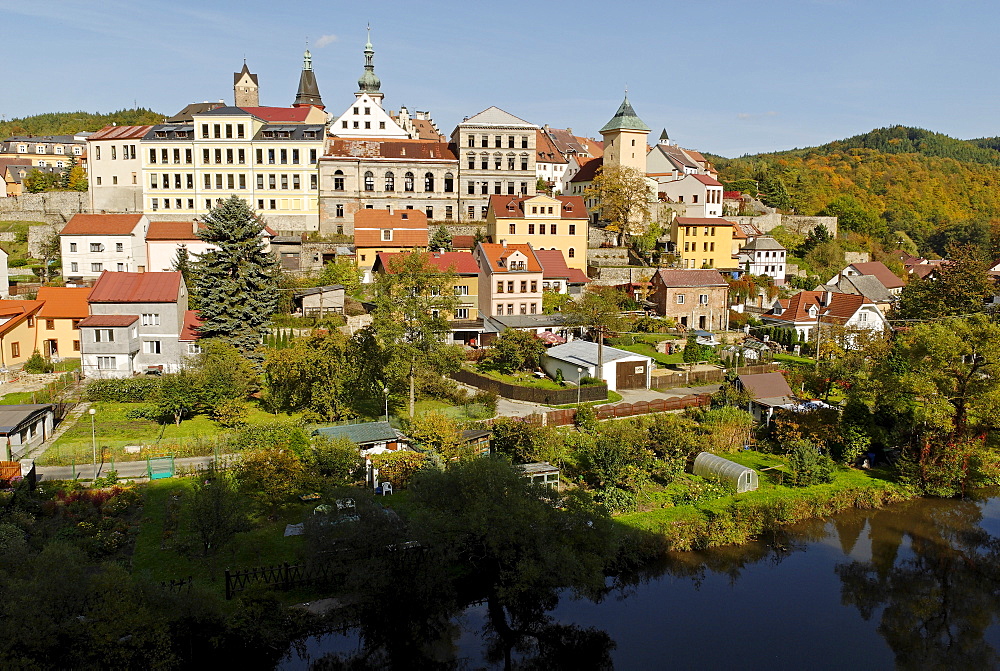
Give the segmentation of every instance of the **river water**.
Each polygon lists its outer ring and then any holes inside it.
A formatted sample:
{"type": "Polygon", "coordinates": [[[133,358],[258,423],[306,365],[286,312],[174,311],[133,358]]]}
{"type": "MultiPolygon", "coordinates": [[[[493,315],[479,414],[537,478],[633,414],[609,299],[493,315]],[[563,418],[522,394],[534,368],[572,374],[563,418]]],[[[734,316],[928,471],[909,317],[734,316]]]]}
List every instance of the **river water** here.
{"type": "MultiPolygon", "coordinates": [[[[855,511],[798,525],[760,543],[670,556],[629,580],[617,581],[614,589],[598,602],[565,596],[546,614],[565,644],[555,658],[563,668],[670,669],[740,668],[873,669],[910,668],[987,669],[1000,666],[1000,496],[993,492],[971,500],[917,500],[874,511],[855,511]]],[[[433,659],[413,660],[413,668],[504,669],[503,657],[494,653],[486,605],[468,607],[431,648],[433,659]]],[[[281,668],[305,669],[325,656],[330,668],[366,668],[341,665],[339,659],[365,660],[360,634],[354,631],[307,640],[303,655],[292,653],[281,668]]],[[[534,669],[555,668],[530,644],[511,653],[515,664],[534,669]]]]}

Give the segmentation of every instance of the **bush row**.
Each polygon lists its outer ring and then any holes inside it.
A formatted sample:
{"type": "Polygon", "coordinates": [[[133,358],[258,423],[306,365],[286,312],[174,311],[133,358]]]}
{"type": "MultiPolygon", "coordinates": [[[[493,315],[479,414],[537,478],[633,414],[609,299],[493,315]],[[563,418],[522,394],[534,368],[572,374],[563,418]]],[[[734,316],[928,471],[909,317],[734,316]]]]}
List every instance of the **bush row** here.
{"type": "Polygon", "coordinates": [[[131,377],[94,380],[87,385],[85,394],[88,401],[95,401],[112,402],[139,403],[151,400],[153,396],[158,389],[160,381],[155,377],[131,377]]]}

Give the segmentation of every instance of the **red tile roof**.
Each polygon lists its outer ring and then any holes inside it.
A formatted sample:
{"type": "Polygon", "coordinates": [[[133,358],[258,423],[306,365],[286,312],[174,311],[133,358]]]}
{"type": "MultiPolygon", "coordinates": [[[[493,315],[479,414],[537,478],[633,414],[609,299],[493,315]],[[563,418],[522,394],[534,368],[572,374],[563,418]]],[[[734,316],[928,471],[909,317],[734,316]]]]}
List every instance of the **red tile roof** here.
{"type": "MultiPolygon", "coordinates": [[[[428,260],[442,272],[452,272],[459,275],[479,275],[479,268],[472,253],[464,251],[456,251],[452,252],[428,252],[428,260]]],[[[403,253],[389,253],[383,252],[378,254],[378,264],[387,272],[392,272],[393,260],[398,257],[402,257],[403,253]]]]}
{"type": "Polygon", "coordinates": [[[363,248],[384,247],[427,247],[429,240],[426,214],[419,210],[398,210],[392,213],[379,209],[363,209],[357,211],[354,218],[355,234],[355,246],[363,248]],[[382,230],[393,230],[391,241],[382,240],[382,230]]]}
{"type": "Polygon", "coordinates": [[[850,265],[863,275],[871,275],[875,277],[888,289],[904,287],[905,283],[886,266],[882,262],[876,261],[871,262],[855,263],[850,265]]]}
{"type": "Polygon", "coordinates": [[[570,179],[570,182],[587,182],[592,181],[596,175],[597,171],[603,167],[603,158],[594,158],[582,163],[583,159],[577,158],[581,163],[579,171],[570,179]]]}
{"type": "Polygon", "coordinates": [[[39,318],[58,319],[62,318],[75,319],[85,319],[89,314],[88,297],[91,291],[91,287],[40,287],[37,292],[37,300],[42,301],[44,304],[39,312],[39,318]]]}
{"type": "Polygon", "coordinates": [[[559,163],[564,164],[568,162],[563,155],[551,140],[548,134],[542,130],[536,130],[536,161],[546,163],[559,163]]]}
{"type": "Polygon", "coordinates": [[[199,336],[198,330],[201,322],[198,312],[195,310],[189,310],[185,312],[183,325],[178,340],[184,342],[190,342],[196,340],[199,336]]]}
{"type": "Polygon", "coordinates": [[[43,303],[37,300],[0,300],[0,316],[7,318],[7,321],[0,325],[0,335],[4,334],[12,330],[24,321],[30,316],[36,313],[42,307],[43,303]]]}
{"type": "Polygon", "coordinates": [[[82,328],[91,327],[127,327],[139,319],[138,315],[93,315],[81,321],[78,325],[82,328]]]}
{"type": "Polygon", "coordinates": [[[88,137],[86,141],[130,139],[140,139],[148,133],[152,129],[152,125],[140,125],[136,126],[107,126],[99,130],[88,137]]]}
{"type": "Polygon", "coordinates": [[[562,250],[553,249],[549,250],[533,250],[543,268],[543,279],[564,279],[573,284],[584,284],[592,281],[580,269],[567,267],[562,250]]]}
{"type": "Polygon", "coordinates": [[[139,214],[75,214],[64,227],[61,231],[61,235],[130,235],[145,215],[139,214]]]}
{"type": "Polygon", "coordinates": [[[452,152],[447,143],[421,140],[330,138],[327,145],[323,160],[335,160],[339,158],[364,159],[394,159],[452,161],[457,163],[458,159],[452,152]]]}
{"type": "Polygon", "coordinates": [[[241,109],[263,120],[271,122],[283,122],[304,123],[308,117],[311,107],[296,108],[274,107],[242,107],[241,109]]]}
{"type": "MultiPolygon", "coordinates": [[[[146,237],[146,241],[155,240],[171,241],[176,240],[199,240],[194,230],[194,221],[151,221],[149,225],[146,237]]],[[[198,223],[199,229],[204,228],[204,224],[198,223]]]]}
{"type": "Polygon", "coordinates": [[[182,280],[180,272],[149,272],[141,273],[104,271],[90,292],[89,303],[152,303],[156,302],[171,303],[177,300],[182,280]]]}
{"type": "Polygon", "coordinates": [[[456,250],[472,250],[475,246],[475,235],[455,235],[452,239],[452,248],[456,250]]]}
{"type": "Polygon", "coordinates": [[[658,277],[661,283],[666,287],[696,287],[729,286],[721,274],[716,269],[661,269],[654,275],[654,279],[658,277]]]}
{"type": "Polygon", "coordinates": [[[507,244],[482,243],[477,247],[482,249],[493,273],[500,273],[509,272],[505,261],[513,252],[518,251],[527,257],[526,272],[542,272],[542,268],[534,251],[529,244],[507,244]],[[504,263],[499,263],[502,259],[504,263]]]}
{"type": "Polygon", "coordinates": [[[815,306],[825,323],[843,323],[847,321],[865,304],[875,305],[861,294],[849,294],[830,292],[830,304],[825,304],[826,292],[820,291],[803,291],[789,298],[787,307],[781,313],[774,315],[768,315],[769,318],[792,322],[817,322],[817,317],[809,316],[809,308],[815,306]]]}
{"type": "Polygon", "coordinates": [[[722,183],[708,175],[700,174],[695,174],[691,176],[702,183],[707,186],[716,186],[721,187],[722,183]]]}
{"type": "MultiPolygon", "coordinates": [[[[489,207],[493,210],[496,219],[523,219],[525,215],[524,204],[526,200],[538,197],[532,196],[491,195],[489,207]]],[[[587,220],[589,217],[582,197],[576,196],[555,196],[562,203],[561,214],[561,219],[587,220]]]]}

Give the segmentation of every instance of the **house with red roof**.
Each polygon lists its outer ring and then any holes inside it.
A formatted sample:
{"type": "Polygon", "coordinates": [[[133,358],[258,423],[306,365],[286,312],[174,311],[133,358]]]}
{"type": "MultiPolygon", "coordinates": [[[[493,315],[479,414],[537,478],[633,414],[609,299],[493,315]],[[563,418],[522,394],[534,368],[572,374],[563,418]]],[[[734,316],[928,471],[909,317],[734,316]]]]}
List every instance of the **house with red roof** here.
{"type": "Polygon", "coordinates": [[[88,299],[91,289],[87,287],[51,287],[43,286],[38,289],[36,299],[43,304],[36,316],[36,338],[34,347],[46,358],[56,360],[81,357],[81,342],[79,324],[89,316],[89,304],[88,299]]]}
{"type": "Polygon", "coordinates": [[[542,297],[544,277],[544,270],[531,244],[479,243],[474,253],[479,270],[479,311],[481,315],[505,316],[542,314],[542,297]]]}
{"type": "Polygon", "coordinates": [[[358,212],[355,220],[354,239],[357,264],[364,274],[363,282],[372,282],[372,269],[380,253],[396,253],[414,249],[426,249],[429,242],[427,216],[422,211],[405,209],[394,212],[387,210],[366,209],[358,212]]]}
{"type": "MultiPolygon", "coordinates": [[[[837,293],[829,291],[803,291],[784,301],[779,301],[771,312],[761,315],[762,321],[767,325],[796,330],[800,339],[809,340],[816,338],[817,330],[827,330],[823,327],[839,326],[849,331],[867,330],[877,332],[884,332],[890,330],[888,322],[876,303],[860,294],[837,293]]],[[[847,345],[852,341],[848,338],[847,345]]]]}
{"type": "Polygon", "coordinates": [[[873,277],[888,291],[891,296],[898,296],[901,292],[906,283],[881,262],[877,261],[854,263],[849,265],[824,284],[831,285],[836,284],[845,278],[864,277],[873,277]]]}
{"type": "Polygon", "coordinates": [[[110,272],[104,271],[88,295],[90,316],[79,322],[83,374],[88,377],[124,377],[145,373],[170,373],[179,371],[189,352],[187,344],[182,345],[180,338],[184,332],[190,336],[191,324],[188,314],[188,292],[180,272],[110,272]]]}
{"type": "Polygon", "coordinates": [[[552,249],[562,251],[568,266],[585,273],[587,268],[588,222],[589,214],[581,196],[550,196],[539,194],[534,196],[514,195],[490,195],[487,216],[487,235],[493,243],[530,244],[533,249],[552,249]]]}
{"type": "Polygon", "coordinates": [[[728,328],[728,282],[716,269],[671,269],[661,268],[651,277],[652,293],[651,298],[659,315],[674,319],[679,326],[709,331],[716,330],[724,330],[728,328]]]}
{"type": "Polygon", "coordinates": [[[60,241],[63,277],[68,284],[88,283],[98,278],[104,272],[144,272],[147,266],[145,240],[149,225],[149,219],[141,213],[125,214],[74,214],[60,232],[60,241]]]}

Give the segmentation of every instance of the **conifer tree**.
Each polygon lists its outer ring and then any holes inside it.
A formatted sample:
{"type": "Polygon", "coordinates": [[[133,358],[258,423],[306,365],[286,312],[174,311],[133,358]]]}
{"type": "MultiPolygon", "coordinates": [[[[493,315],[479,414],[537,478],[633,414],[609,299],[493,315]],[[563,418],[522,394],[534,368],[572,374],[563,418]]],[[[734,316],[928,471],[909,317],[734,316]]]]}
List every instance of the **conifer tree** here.
{"type": "Polygon", "coordinates": [[[221,202],[203,218],[204,228],[197,232],[198,238],[216,247],[201,254],[195,264],[195,289],[202,323],[199,329],[201,337],[216,337],[235,346],[244,354],[252,353],[267,332],[270,319],[277,308],[279,266],[273,254],[266,251],[260,234],[264,227],[264,221],[255,215],[244,200],[235,195],[221,202]]]}

